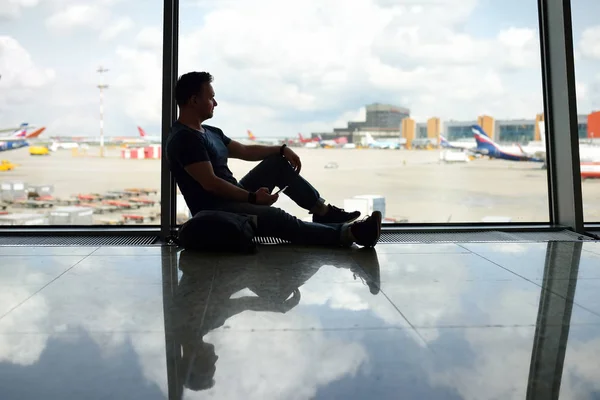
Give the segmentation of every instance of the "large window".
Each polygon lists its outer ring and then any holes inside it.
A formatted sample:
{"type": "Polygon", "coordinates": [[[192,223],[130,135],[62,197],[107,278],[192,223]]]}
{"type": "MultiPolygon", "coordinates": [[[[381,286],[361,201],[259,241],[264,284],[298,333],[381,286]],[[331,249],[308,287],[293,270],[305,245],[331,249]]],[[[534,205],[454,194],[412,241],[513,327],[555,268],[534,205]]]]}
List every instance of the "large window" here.
{"type": "Polygon", "coordinates": [[[600,196],[600,76],[598,72],[600,68],[600,22],[596,16],[600,10],[600,3],[593,0],[572,0],[572,21],[576,84],[578,120],[579,147],[581,163],[582,187],[584,218],[586,222],[600,222],[600,204],[598,200],[600,196]]]}
{"type": "Polygon", "coordinates": [[[4,3],[1,8],[2,30],[0,34],[0,136],[0,190],[0,225],[42,225],[159,224],[160,156],[162,21],[163,2],[159,0],[129,2],[64,0],[43,2],[21,1],[4,3]]]}
{"type": "MultiPolygon", "coordinates": [[[[290,144],[303,160],[302,174],[334,205],[367,213],[371,207],[384,207],[386,222],[431,223],[462,222],[549,222],[546,168],[542,167],[546,151],[540,138],[527,132],[505,142],[495,130],[497,120],[518,120],[529,127],[536,126],[536,116],[543,112],[537,5],[535,1],[479,2],[452,0],[440,2],[360,1],[351,5],[340,1],[277,2],[256,0],[229,2],[215,1],[181,3],[179,75],[193,70],[212,72],[218,105],[209,123],[222,128],[228,136],[243,143],[290,144]],[[422,145],[423,123],[433,146],[422,145]]],[[[276,204],[299,217],[310,219],[310,214],[284,195],[276,204]]],[[[230,167],[239,179],[256,164],[232,159],[230,167]]],[[[186,218],[184,207],[179,205],[182,217],[186,218]]]]}

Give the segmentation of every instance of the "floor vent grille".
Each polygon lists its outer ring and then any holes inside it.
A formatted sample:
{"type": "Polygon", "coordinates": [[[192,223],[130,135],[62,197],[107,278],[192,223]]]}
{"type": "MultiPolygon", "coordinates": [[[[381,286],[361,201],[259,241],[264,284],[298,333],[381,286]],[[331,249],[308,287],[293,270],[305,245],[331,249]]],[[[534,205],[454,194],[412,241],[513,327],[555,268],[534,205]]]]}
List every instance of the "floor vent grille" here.
{"type": "Polygon", "coordinates": [[[464,232],[438,232],[434,233],[418,232],[382,232],[380,240],[380,243],[412,243],[445,242],[536,242],[559,241],[582,241],[593,240],[593,238],[588,236],[578,234],[567,230],[561,231],[518,232],[486,231],[464,232]]]}
{"type": "MultiPolygon", "coordinates": [[[[592,237],[578,234],[567,230],[561,231],[519,232],[485,231],[463,232],[393,232],[389,231],[381,233],[379,243],[388,243],[392,244],[401,243],[429,243],[452,242],[537,242],[560,241],[583,241],[594,240],[592,237]]],[[[268,237],[256,237],[255,242],[259,244],[283,244],[288,242],[280,239],[268,237]]]]}
{"type": "Polygon", "coordinates": [[[98,235],[93,236],[75,235],[22,236],[10,235],[0,235],[0,246],[142,246],[159,244],[159,237],[146,235],[108,235],[104,236],[98,235]]]}

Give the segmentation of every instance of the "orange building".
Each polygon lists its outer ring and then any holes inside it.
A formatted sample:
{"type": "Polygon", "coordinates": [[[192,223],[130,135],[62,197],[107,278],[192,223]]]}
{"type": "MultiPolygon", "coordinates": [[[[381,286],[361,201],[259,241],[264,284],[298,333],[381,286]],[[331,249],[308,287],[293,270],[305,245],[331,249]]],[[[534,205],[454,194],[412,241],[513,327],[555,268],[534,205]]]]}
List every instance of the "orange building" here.
{"type": "Polygon", "coordinates": [[[411,150],[412,145],[412,141],[416,138],[416,123],[414,119],[410,118],[403,118],[401,128],[402,135],[406,140],[406,148],[411,150]]]}
{"type": "Polygon", "coordinates": [[[478,117],[477,122],[490,138],[494,139],[495,131],[495,126],[494,122],[495,122],[493,117],[485,115],[483,115],[478,117]]]}
{"type": "Polygon", "coordinates": [[[435,139],[433,143],[438,144],[440,133],[441,135],[441,123],[440,118],[434,117],[431,118],[427,120],[427,138],[431,139],[435,139]]]}
{"type": "Polygon", "coordinates": [[[596,111],[589,114],[587,120],[588,124],[587,125],[587,137],[590,138],[600,138],[600,111],[596,111]]]}

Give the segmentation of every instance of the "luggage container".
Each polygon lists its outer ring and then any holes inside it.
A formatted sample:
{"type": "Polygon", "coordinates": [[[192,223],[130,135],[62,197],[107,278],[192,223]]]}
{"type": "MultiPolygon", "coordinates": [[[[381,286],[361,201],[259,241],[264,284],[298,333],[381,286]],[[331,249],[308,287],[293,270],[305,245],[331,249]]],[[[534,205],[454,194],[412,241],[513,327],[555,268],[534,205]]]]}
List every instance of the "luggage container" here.
{"type": "Polygon", "coordinates": [[[21,181],[5,181],[0,184],[1,200],[11,203],[19,199],[23,199],[27,198],[26,184],[21,181]]]}
{"type": "Polygon", "coordinates": [[[59,207],[51,211],[49,215],[50,225],[93,225],[93,209],[88,207],[81,207],[74,206],[70,207],[59,207]]]}
{"type": "Polygon", "coordinates": [[[31,214],[21,213],[11,213],[4,215],[0,215],[0,225],[13,225],[17,226],[26,225],[48,225],[48,218],[43,214],[37,214],[29,213],[31,214]]]}
{"type": "Polygon", "coordinates": [[[49,196],[53,194],[54,192],[54,186],[52,185],[27,185],[28,198],[29,197],[38,197],[49,196]]]}

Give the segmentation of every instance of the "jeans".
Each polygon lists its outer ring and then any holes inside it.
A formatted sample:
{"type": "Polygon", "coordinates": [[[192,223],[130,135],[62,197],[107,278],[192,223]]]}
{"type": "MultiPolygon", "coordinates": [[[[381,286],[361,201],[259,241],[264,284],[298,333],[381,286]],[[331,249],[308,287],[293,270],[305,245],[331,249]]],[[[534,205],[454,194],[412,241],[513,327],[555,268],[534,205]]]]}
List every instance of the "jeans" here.
{"type": "MultiPolygon", "coordinates": [[[[295,244],[314,245],[340,245],[345,244],[342,238],[342,231],[344,224],[325,224],[302,221],[279,208],[271,206],[253,204],[242,202],[227,201],[217,206],[216,209],[235,213],[242,213],[257,216],[257,236],[279,238],[295,244]]],[[[281,188],[289,186],[284,193],[303,209],[310,210],[322,200],[317,190],[296,172],[286,159],[277,155],[265,159],[240,180],[239,185],[246,190],[253,192],[262,187],[267,187],[272,192],[275,186],[281,188]]]]}

